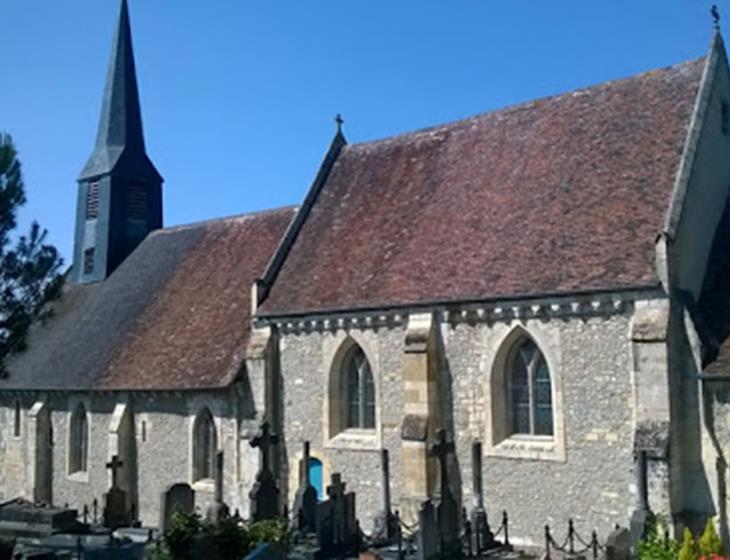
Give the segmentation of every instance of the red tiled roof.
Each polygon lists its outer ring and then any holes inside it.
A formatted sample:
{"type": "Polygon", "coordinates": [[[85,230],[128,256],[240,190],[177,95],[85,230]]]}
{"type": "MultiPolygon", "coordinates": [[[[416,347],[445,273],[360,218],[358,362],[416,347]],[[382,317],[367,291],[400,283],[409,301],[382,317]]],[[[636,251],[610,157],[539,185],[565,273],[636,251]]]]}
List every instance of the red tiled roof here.
{"type": "Polygon", "coordinates": [[[34,326],[30,333],[27,350],[12,357],[8,364],[9,376],[0,381],[0,389],[185,389],[226,387],[242,369],[251,327],[251,285],[263,272],[296,210],[291,207],[156,231],[149,235],[108,279],[96,285],[70,285],[55,306],[57,311],[47,323],[34,326]]]}
{"type": "Polygon", "coordinates": [[[705,61],[698,60],[378,142],[345,146],[337,160],[261,307],[261,315],[297,314],[347,308],[361,308],[600,289],[615,289],[658,284],[654,268],[654,244],[667,211],[705,61]]]}

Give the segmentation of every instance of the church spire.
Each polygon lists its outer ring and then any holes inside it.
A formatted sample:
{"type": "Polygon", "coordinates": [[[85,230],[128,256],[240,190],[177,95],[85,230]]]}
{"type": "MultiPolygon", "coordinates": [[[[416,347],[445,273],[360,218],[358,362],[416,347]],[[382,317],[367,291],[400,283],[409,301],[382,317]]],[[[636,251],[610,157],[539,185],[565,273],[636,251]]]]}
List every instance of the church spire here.
{"type": "Polygon", "coordinates": [[[134,57],[127,0],[122,0],[116,33],[114,40],[103,98],[96,145],[94,150],[80,177],[81,180],[111,172],[122,160],[137,159],[137,164],[142,163],[147,174],[160,178],[158,173],[146,156],[134,57]]]}
{"type": "Polygon", "coordinates": [[[79,178],[74,259],[72,280],[78,283],[103,281],[136,247],[150,231],[162,227],[162,201],[161,190],[162,178],[146,154],[127,0],[121,0],[120,12],[112,49],[95,147],[79,178]]]}

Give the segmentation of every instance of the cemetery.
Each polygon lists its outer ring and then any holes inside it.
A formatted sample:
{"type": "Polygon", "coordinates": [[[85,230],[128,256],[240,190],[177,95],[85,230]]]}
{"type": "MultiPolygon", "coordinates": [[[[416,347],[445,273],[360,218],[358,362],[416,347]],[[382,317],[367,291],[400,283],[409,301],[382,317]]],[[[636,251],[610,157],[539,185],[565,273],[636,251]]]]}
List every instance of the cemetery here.
{"type": "Polygon", "coordinates": [[[177,560],[280,559],[391,558],[395,559],[434,560],[441,558],[555,558],[627,560],[642,546],[671,550],[680,548],[655,526],[650,526],[652,515],[648,505],[645,454],[637,457],[637,485],[641,491],[630,529],[618,527],[601,543],[595,530],[583,535],[570,519],[564,539],[563,528],[544,527],[544,549],[514,547],[509,538],[509,519],[506,511],[496,525],[487,517],[481,472],[482,444],[476,440],[472,447],[473,497],[470,508],[459,508],[459,497],[453,494],[448,483],[446,463],[454,451],[454,444],[441,429],[427,451],[439,465],[439,495],[422,502],[415,525],[406,524],[391,503],[389,452],[381,449],[382,510],[373,521],[371,534],[364,531],[356,513],[356,493],[349,491],[340,473],[332,473],[324,498],[320,500],[309,476],[310,442],[303,442],[298,487],[292,505],[282,505],[278,480],[271,461],[281,438],[264,422],[250,446],[259,449],[260,467],[250,494],[251,512],[231,511],[223,499],[224,452],[217,452],[215,467],[215,499],[205,512],[195,510],[195,490],[184,482],[173,484],[160,496],[161,510],[159,527],[141,527],[132,511],[127,511],[125,492],[119,488],[117,474],[123,463],[115,456],[106,465],[111,473],[111,486],[103,498],[101,509],[96,501],[81,511],[14,499],[0,505],[0,536],[3,546],[0,558],[52,559],[56,558],[177,560]],[[642,538],[649,544],[638,545],[642,538]]]}

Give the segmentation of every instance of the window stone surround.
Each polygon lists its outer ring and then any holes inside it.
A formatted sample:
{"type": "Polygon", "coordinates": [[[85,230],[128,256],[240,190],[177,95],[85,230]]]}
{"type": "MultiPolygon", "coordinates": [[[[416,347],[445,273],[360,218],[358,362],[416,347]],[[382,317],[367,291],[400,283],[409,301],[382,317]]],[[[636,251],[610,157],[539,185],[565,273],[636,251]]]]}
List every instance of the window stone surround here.
{"type": "Polygon", "coordinates": [[[533,320],[519,325],[496,325],[490,330],[483,333],[482,347],[483,351],[479,364],[479,376],[485,380],[484,397],[485,431],[484,453],[489,456],[537,460],[566,461],[566,455],[561,364],[560,331],[548,323],[533,320]],[[507,381],[506,376],[507,358],[514,345],[523,338],[528,338],[534,341],[546,360],[549,369],[552,389],[553,436],[540,436],[521,434],[509,434],[505,404],[507,400],[503,397],[507,381]]]}
{"type": "Polygon", "coordinates": [[[322,371],[326,377],[322,380],[323,387],[327,388],[327,396],[323,404],[323,435],[324,449],[349,449],[376,450],[382,448],[382,432],[380,408],[381,398],[379,356],[377,341],[366,331],[342,331],[331,337],[327,337],[322,340],[322,371]],[[376,412],[375,417],[375,429],[362,429],[344,428],[342,415],[344,388],[342,384],[342,371],[344,360],[355,345],[361,348],[370,365],[375,387],[376,412]]]}

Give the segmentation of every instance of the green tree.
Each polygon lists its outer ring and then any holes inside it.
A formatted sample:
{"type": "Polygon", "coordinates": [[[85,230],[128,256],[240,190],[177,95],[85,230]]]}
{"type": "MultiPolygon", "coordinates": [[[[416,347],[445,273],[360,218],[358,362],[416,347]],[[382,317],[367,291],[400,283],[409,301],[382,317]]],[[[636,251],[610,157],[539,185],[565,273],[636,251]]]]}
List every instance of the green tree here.
{"type": "Polygon", "coordinates": [[[48,232],[33,221],[29,233],[12,240],[12,234],[17,225],[17,211],[26,202],[26,198],[20,163],[10,135],[0,133],[0,360],[1,374],[5,373],[4,362],[8,355],[25,349],[27,332],[33,321],[46,316],[45,304],[59,294],[62,283],[62,277],[59,271],[63,262],[56,248],[46,242],[48,232]]]}

